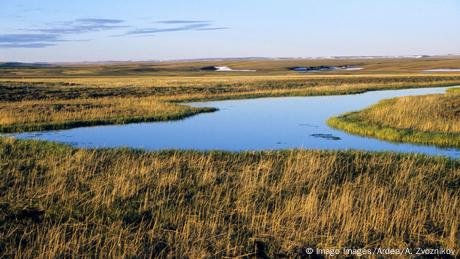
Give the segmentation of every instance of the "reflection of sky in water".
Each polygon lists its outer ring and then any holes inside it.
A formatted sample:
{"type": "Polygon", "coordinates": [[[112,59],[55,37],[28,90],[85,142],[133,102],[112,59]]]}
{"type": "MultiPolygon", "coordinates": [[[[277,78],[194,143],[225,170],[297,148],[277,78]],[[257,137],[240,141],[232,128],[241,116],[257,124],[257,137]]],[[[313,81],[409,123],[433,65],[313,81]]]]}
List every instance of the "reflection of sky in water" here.
{"type": "Polygon", "coordinates": [[[199,106],[217,107],[219,111],[212,113],[201,114],[179,121],[92,127],[37,133],[30,133],[16,134],[17,138],[34,138],[69,143],[81,147],[125,147],[142,148],[150,150],[169,149],[226,150],[232,151],[297,148],[318,149],[351,149],[387,151],[415,152],[460,157],[459,150],[407,144],[397,144],[370,138],[356,136],[328,127],[324,122],[330,117],[349,111],[360,110],[381,100],[398,96],[443,93],[446,88],[427,88],[421,89],[378,91],[356,95],[338,96],[292,97],[221,101],[198,103],[192,105],[199,106]]]}

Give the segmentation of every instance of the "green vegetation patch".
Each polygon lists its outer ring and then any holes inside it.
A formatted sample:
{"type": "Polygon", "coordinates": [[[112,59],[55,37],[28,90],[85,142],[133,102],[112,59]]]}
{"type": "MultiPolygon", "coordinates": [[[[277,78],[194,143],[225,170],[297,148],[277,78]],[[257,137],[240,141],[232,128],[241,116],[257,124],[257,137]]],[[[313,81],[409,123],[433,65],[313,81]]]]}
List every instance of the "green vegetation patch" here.
{"type": "Polygon", "coordinates": [[[458,88],[450,88],[445,95],[434,95],[403,97],[384,100],[368,108],[361,111],[347,113],[336,117],[330,118],[327,122],[330,126],[355,134],[374,137],[385,140],[397,142],[406,142],[420,144],[428,144],[446,147],[460,147],[460,97],[458,88]]]}

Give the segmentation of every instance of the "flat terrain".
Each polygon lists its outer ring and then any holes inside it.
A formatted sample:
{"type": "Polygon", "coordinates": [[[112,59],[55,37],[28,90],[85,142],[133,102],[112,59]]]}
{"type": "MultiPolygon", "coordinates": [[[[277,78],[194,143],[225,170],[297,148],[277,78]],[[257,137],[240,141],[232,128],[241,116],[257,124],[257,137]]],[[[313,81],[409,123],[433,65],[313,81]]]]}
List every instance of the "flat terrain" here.
{"type": "Polygon", "coordinates": [[[80,126],[163,120],[183,117],[201,112],[212,111],[212,109],[199,109],[178,105],[179,102],[198,100],[210,100],[248,98],[275,96],[301,96],[347,94],[360,93],[373,90],[460,85],[460,76],[450,75],[403,75],[396,75],[377,76],[373,75],[355,76],[319,76],[297,75],[295,76],[251,76],[204,77],[182,78],[169,77],[155,78],[100,78],[4,80],[0,80],[0,132],[11,132],[68,128],[80,126]]]}
{"type": "Polygon", "coordinates": [[[432,144],[441,146],[460,147],[460,89],[455,88],[442,95],[431,95],[404,97],[385,100],[362,111],[349,113],[331,119],[327,122],[332,126],[353,133],[368,136],[378,137],[385,140],[426,144],[432,144]]]}
{"type": "Polygon", "coordinates": [[[178,105],[182,101],[233,99],[278,96],[300,96],[350,94],[374,90],[460,85],[460,73],[421,73],[427,69],[460,67],[460,59],[446,58],[427,58],[423,59],[332,60],[286,60],[270,61],[266,60],[189,62],[169,63],[165,62],[153,63],[94,64],[80,65],[63,65],[39,67],[0,67],[0,132],[11,132],[58,129],[82,126],[176,119],[202,112],[209,112],[213,109],[199,109],[178,105]],[[297,66],[318,66],[320,65],[336,66],[351,65],[363,67],[363,70],[355,71],[338,70],[315,73],[296,72],[288,69],[297,66]],[[216,64],[229,66],[236,69],[253,69],[257,72],[226,72],[204,71],[200,68],[216,64]]]}
{"type": "MultiPolygon", "coordinates": [[[[445,158],[391,153],[375,153],[348,151],[334,152],[295,150],[272,152],[243,152],[239,153],[178,151],[147,152],[127,149],[79,149],[59,144],[0,138],[0,257],[153,256],[199,257],[248,256],[304,256],[305,248],[350,247],[396,247],[450,248],[460,252],[460,161],[445,158]]],[[[240,61],[177,62],[70,65],[26,68],[0,67],[0,131],[7,132],[76,127],[80,126],[177,119],[212,110],[192,108],[180,103],[187,101],[284,96],[347,94],[375,90],[460,85],[460,73],[421,73],[427,69],[460,67],[460,60],[453,58],[422,58],[424,59],[240,61]],[[365,68],[360,71],[335,71],[316,73],[301,73],[288,70],[290,66],[355,65],[365,68]],[[206,72],[199,69],[211,65],[226,65],[236,69],[256,69],[258,72],[206,72]]],[[[450,93],[445,96],[428,96],[422,105],[419,98],[408,98],[406,107],[393,100],[404,114],[377,121],[390,126],[412,127],[419,125],[417,130],[435,130],[445,135],[458,131],[457,93],[450,93]],[[409,105],[423,112],[412,125],[407,117],[412,114],[409,105]],[[443,109],[427,104],[426,111],[422,109],[429,100],[443,109]]]]}
{"type": "MultiPolygon", "coordinates": [[[[335,71],[323,72],[320,74],[337,75],[342,75],[346,74],[350,75],[361,74],[396,74],[419,73],[425,70],[434,69],[451,69],[460,68],[460,60],[459,56],[447,56],[445,57],[407,58],[356,59],[320,59],[316,60],[300,59],[281,59],[277,60],[265,59],[256,59],[250,60],[244,59],[199,61],[169,62],[124,62],[76,64],[68,63],[54,66],[20,67],[5,63],[5,64],[0,63],[0,78],[42,78],[65,77],[73,78],[78,77],[110,77],[114,76],[118,77],[133,76],[160,76],[158,75],[179,77],[188,76],[209,76],[216,73],[201,70],[201,68],[209,66],[227,66],[236,70],[255,70],[255,72],[229,72],[233,75],[250,75],[261,75],[265,76],[269,75],[292,74],[296,75],[299,73],[288,69],[293,67],[314,66],[340,66],[349,65],[363,68],[363,70],[357,71],[347,71],[341,70],[335,71]]],[[[221,72],[217,72],[219,76],[221,72]]]]}
{"type": "Polygon", "coordinates": [[[306,247],[446,247],[459,250],[460,188],[460,165],[458,161],[421,156],[378,153],[301,151],[232,153],[208,152],[158,152],[150,153],[128,150],[80,150],[61,145],[27,141],[4,140],[0,144],[0,170],[1,174],[0,193],[0,252],[9,258],[14,255],[22,257],[43,256],[47,257],[100,256],[144,256],[213,257],[250,255],[289,256],[302,256],[306,247]]]}

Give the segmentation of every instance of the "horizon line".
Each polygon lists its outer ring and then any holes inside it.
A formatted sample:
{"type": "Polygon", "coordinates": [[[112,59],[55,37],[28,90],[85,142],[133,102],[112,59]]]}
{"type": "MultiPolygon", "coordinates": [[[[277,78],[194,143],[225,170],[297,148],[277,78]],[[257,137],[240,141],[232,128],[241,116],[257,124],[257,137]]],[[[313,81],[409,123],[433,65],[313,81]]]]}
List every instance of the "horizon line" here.
{"type": "Polygon", "coordinates": [[[328,56],[320,56],[298,57],[270,57],[266,56],[254,57],[246,56],[248,57],[227,57],[205,58],[162,59],[134,60],[108,60],[86,61],[39,61],[35,62],[11,60],[7,61],[0,61],[0,63],[13,63],[36,64],[88,64],[95,63],[93,64],[114,63],[132,63],[155,62],[186,62],[201,61],[234,60],[264,60],[262,59],[271,60],[310,60],[345,59],[370,59],[389,58],[387,59],[396,58],[410,58],[414,59],[421,58],[444,57],[454,57],[459,56],[460,58],[460,53],[451,53],[447,54],[438,54],[432,55],[424,54],[402,55],[350,55],[328,56]]]}

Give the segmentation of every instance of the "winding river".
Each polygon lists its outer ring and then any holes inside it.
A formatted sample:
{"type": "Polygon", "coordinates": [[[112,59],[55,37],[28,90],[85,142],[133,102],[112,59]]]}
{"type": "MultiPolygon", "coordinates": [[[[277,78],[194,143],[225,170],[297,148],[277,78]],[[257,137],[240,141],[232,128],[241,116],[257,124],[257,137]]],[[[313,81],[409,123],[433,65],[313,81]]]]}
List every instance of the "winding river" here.
{"type": "Polygon", "coordinates": [[[419,89],[373,91],[355,95],[267,98],[203,102],[189,104],[195,106],[217,107],[219,112],[199,114],[179,121],[144,123],[122,125],[87,127],[64,130],[12,134],[15,138],[26,139],[37,139],[67,143],[79,147],[127,147],[151,150],[176,149],[242,151],[247,150],[271,150],[297,148],[312,149],[346,150],[350,149],[376,151],[412,152],[434,155],[446,156],[456,158],[460,157],[460,149],[439,148],[432,146],[393,143],[376,139],[353,135],[331,128],[326,124],[326,120],[331,117],[346,112],[359,110],[374,104],[383,99],[403,96],[433,94],[444,93],[447,88],[423,88],[419,89]]]}

